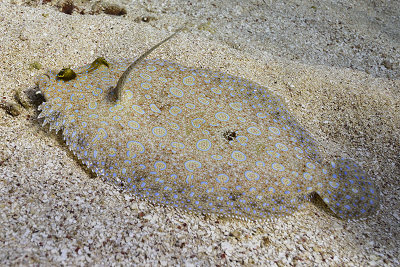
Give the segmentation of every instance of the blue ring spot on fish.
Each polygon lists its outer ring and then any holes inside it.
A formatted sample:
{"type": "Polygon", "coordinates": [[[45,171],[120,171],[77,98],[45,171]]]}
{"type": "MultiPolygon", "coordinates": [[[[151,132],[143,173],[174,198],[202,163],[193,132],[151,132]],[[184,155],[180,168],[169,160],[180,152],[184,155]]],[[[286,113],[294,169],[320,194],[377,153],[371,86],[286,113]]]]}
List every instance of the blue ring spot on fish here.
{"type": "Polygon", "coordinates": [[[186,107],[190,109],[194,109],[195,107],[195,105],[190,103],[185,104],[186,107]]]}
{"type": "Polygon", "coordinates": [[[154,71],[155,71],[158,69],[154,66],[146,66],[146,69],[153,72],[154,71]]]}
{"type": "Polygon", "coordinates": [[[270,193],[275,193],[275,188],[273,187],[269,187],[268,190],[270,193]]]}
{"type": "Polygon", "coordinates": [[[285,145],[281,143],[277,143],[276,142],[275,147],[283,151],[288,151],[288,147],[285,145]]]}
{"type": "Polygon", "coordinates": [[[97,102],[92,102],[88,104],[88,108],[91,109],[96,109],[97,107],[97,102]]]}
{"type": "Polygon", "coordinates": [[[138,105],[132,105],[132,109],[138,113],[142,115],[145,114],[145,111],[142,109],[143,108],[138,105]]]}
{"type": "Polygon", "coordinates": [[[145,83],[141,83],[141,87],[146,90],[148,90],[152,88],[152,85],[150,83],[144,82],[145,83]]]}
{"type": "Polygon", "coordinates": [[[255,165],[259,167],[265,167],[265,163],[262,161],[256,161],[255,165]]]}
{"type": "Polygon", "coordinates": [[[153,112],[161,113],[160,109],[154,104],[150,104],[150,107],[153,112]]]}
{"type": "Polygon", "coordinates": [[[151,81],[152,77],[150,75],[142,73],[140,73],[139,76],[144,79],[148,81],[151,81]]]}
{"type": "Polygon", "coordinates": [[[128,141],[126,146],[129,150],[127,152],[127,157],[130,158],[136,158],[138,152],[139,153],[141,154],[145,152],[145,148],[143,144],[137,141],[128,141]]]}
{"type": "Polygon", "coordinates": [[[195,118],[197,119],[193,119],[191,122],[193,127],[198,128],[200,128],[203,123],[204,125],[205,121],[205,120],[201,118],[195,118]]]}
{"type": "Polygon", "coordinates": [[[251,134],[256,135],[256,136],[261,135],[261,130],[260,130],[256,127],[252,126],[248,128],[247,127],[247,132],[251,134]]]}
{"type": "Polygon", "coordinates": [[[154,163],[154,168],[158,170],[165,170],[167,166],[165,162],[161,161],[158,161],[154,163]]]}
{"type": "Polygon", "coordinates": [[[216,87],[212,87],[214,88],[211,88],[211,91],[214,93],[219,95],[220,93],[221,95],[221,89],[216,87]]]}
{"type": "Polygon", "coordinates": [[[250,181],[255,181],[259,180],[260,175],[258,173],[251,171],[246,171],[245,174],[246,179],[250,181]]]}
{"type": "Polygon", "coordinates": [[[212,146],[210,141],[207,139],[203,139],[199,140],[196,144],[196,148],[201,151],[206,151],[210,150],[212,146]]]}
{"type": "Polygon", "coordinates": [[[206,99],[202,97],[199,97],[198,100],[199,102],[205,105],[208,105],[210,102],[206,99]]]}
{"type": "Polygon", "coordinates": [[[239,151],[234,151],[231,153],[231,157],[237,161],[245,161],[247,157],[246,156],[243,152],[239,151]]]}
{"type": "Polygon", "coordinates": [[[223,112],[218,112],[215,114],[215,118],[216,118],[221,121],[228,121],[229,119],[229,115],[227,113],[223,112]]]}
{"type": "Polygon", "coordinates": [[[260,112],[256,114],[257,117],[261,118],[265,118],[268,116],[260,112]]]}
{"type": "Polygon", "coordinates": [[[177,148],[181,149],[185,148],[185,145],[182,143],[176,142],[172,142],[171,145],[172,146],[175,148],[177,148]]]}
{"type": "Polygon", "coordinates": [[[241,122],[246,122],[246,119],[242,117],[237,117],[237,119],[241,122]]]}
{"type": "Polygon", "coordinates": [[[188,160],[190,161],[186,161],[184,165],[187,171],[188,170],[190,172],[194,172],[196,168],[197,169],[200,169],[202,165],[201,162],[194,160],[188,160]]]}
{"type": "Polygon", "coordinates": [[[128,126],[132,129],[138,129],[140,128],[140,124],[138,122],[131,120],[132,121],[128,121],[128,126]]]}
{"type": "Polygon", "coordinates": [[[329,181],[329,185],[336,189],[337,187],[338,189],[339,184],[336,182],[329,181]]]}
{"type": "Polygon", "coordinates": [[[308,163],[307,161],[306,166],[311,169],[315,169],[315,165],[313,163],[309,162],[308,163]]]}
{"type": "Polygon", "coordinates": [[[217,160],[221,160],[224,158],[220,155],[211,155],[211,158],[217,160]]]}
{"type": "Polygon", "coordinates": [[[238,102],[233,102],[235,103],[230,103],[229,106],[233,109],[237,111],[241,111],[242,109],[242,103],[238,102]]]}
{"type": "Polygon", "coordinates": [[[278,128],[274,127],[268,127],[269,131],[270,131],[276,135],[280,135],[280,130],[278,128]]]}
{"type": "Polygon", "coordinates": [[[188,76],[183,79],[183,83],[188,86],[193,86],[195,83],[195,78],[191,76],[188,76]]]}
{"type": "Polygon", "coordinates": [[[281,179],[282,184],[284,184],[286,186],[290,186],[292,183],[291,179],[283,177],[281,179]]]}
{"type": "Polygon", "coordinates": [[[312,176],[312,175],[306,172],[304,174],[303,172],[303,177],[307,180],[311,181],[313,177],[312,176]]]}
{"type": "Polygon", "coordinates": [[[98,128],[97,131],[98,132],[96,136],[93,138],[92,142],[94,142],[96,140],[100,140],[101,138],[105,139],[109,136],[108,135],[107,131],[103,128],[98,128]]]}
{"type": "Polygon", "coordinates": [[[284,171],[285,169],[285,167],[281,164],[277,163],[273,163],[271,166],[274,170],[279,171],[284,171]]]}
{"type": "Polygon", "coordinates": [[[95,88],[92,93],[94,96],[98,96],[103,93],[103,90],[100,88],[95,88]]]}
{"type": "Polygon", "coordinates": [[[183,91],[180,89],[175,87],[171,87],[170,89],[170,93],[179,98],[183,97],[184,95],[183,91]]]}
{"type": "Polygon", "coordinates": [[[110,148],[109,150],[110,152],[109,156],[111,157],[115,157],[116,155],[117,150],[114,148],[110,148]]]}
{"type": "Polygon", "coordinates": [[[169,111],[171,115],[176,116],[180,114],[181,112],[182,114],[182,109],[178,108],[180,107],[174,106],[170,108],[169,111]]]}
{"type": "Polygon", "coordinates": [[[218,174],[216,180],[218,183],[227,183],[229,181],[229,177],[225,174],[218,174]]]}
{"type": "Polygon", "coordinates": [[[167,135],[167,130],[165,128],[161,127],[154,127],[152,130],[152,132],[155,136],[160,137],[165,137],[163,136],[167,135]]]}

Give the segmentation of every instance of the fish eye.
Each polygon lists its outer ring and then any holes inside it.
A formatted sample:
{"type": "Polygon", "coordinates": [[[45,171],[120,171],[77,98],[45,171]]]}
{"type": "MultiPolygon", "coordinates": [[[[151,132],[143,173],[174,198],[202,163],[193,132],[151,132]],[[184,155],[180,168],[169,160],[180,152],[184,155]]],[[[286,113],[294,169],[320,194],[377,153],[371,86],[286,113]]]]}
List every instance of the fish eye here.
{"type": "Polygon", "coordinates": [[[64,81],[68,81],[74,79],[76,77],[76,73],[70,68],[63,68],[57,75],[58,78],[64,81]]]}

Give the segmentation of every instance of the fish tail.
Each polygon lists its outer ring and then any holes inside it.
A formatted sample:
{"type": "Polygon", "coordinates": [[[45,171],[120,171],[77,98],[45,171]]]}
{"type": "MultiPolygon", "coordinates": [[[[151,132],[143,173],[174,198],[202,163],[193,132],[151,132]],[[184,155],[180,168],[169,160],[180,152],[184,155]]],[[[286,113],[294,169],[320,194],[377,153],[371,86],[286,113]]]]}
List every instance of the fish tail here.
{"type": "Polygon", "coordinates": [[[318,183],[317,190],[309,195],[309,198],[312,203],[329,214],[340,219],[349,220],[354,220],[363,219],[372,216],[379,210],[380,204],[380,193],[375,183],[371,179],[354,161],[347,159],[338,159],[325,166],[323,171],[324,175],[318,183]]]}

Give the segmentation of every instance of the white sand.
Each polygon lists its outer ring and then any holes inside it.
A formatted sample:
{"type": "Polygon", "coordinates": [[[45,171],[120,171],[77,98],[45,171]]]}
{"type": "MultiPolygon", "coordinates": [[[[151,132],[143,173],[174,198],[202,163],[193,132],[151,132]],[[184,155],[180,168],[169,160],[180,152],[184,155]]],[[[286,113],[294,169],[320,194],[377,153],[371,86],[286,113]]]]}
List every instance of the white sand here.
{"type": "Polygon", "coordinates": [[[274,1],[261,1],[257,4],[202,1],[202,7],[195,8],[182,1],[152,1],[151,5],[130,4],[126,18],[103,15],[66,15],[49,6],[25,6],[0,4],[0,98],[15,103],[13,96],[18,88],[27,89],[35,86],[35,77],[48,69],[60,69],[66,66],[76,67],[90,62],[100,55],[109,58],[134,58],[165,37],[187,20],[193,21],[192,30],[181,34],[151,54],[150,58],[163,58],[189,66],[219,70],[250,79],[264,85],[285,98],[294,115],[319,143],[323,156],[329,158],[338,156],[355,158],[376,181],[382,193],[382,209],[376,217],[360,222],[343,222],[328,216],[314,208],[286,219],[273,222],[255,223],[204,216],[195,216],[163,207],[155,207],[129,197],[87,173],[58,138],[37,123],[34,109],[23,110],[20,116],[13,117],[0,109],[0,249],[0,265],[75,265],[206,266],[222,265],[299,266],[399,266],[400,228],[399,194],[400,160],[400,125],[399,36],[395,29],[400,14],[391,0],[384,6],[368,6],[359,1],[351,7],[347,2],[330,4],[325,1],[292,1],[287,5],[274,1]],[[135,23],[135,18],[150,15],[159,19],[148,23],[135,23]],[[45,67],[41,70],[29,70],[29,63],[39,61],[45,67]],[[289,28],[290,21],[311,20],[300,27],[289,28]],[[334,49],[319,40],[336,38],[334,49]],[[342,24],[327,24],[326,16],[331,16],[334,22],[339,16],[342,24]],[[212,25],[196,28],[209,17],[212,25]],[[389,70],[381,64],[383,60],[394,63],[389,70]],[[257,23],[251,20],[263,16],[267,22],[257,23]],[[348,69],[350,65],[369,74],[348,69]],[[361,52],[353,52],[356,45],[362,47],[361,52]],[[268,21],[270,30],[263,33],[268,21]]]}

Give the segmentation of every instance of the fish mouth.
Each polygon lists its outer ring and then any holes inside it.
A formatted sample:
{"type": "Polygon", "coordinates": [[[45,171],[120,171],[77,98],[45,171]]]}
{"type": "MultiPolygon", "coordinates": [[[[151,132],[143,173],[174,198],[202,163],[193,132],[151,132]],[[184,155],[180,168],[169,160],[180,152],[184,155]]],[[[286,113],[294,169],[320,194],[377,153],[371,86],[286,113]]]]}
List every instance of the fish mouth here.
{"type": "Polygon", "coordinates": [[[23,91],[27,98],[28,105],[24,104],[22,100],[18,99],[20,98],[18,96],[17,98],[20,104],[26,108],[30,107],[31,106],[37,107],[41,105],[43,102],[47,102],[46,101],[44,94],[41,90],[41,88],[39,82],[38,82],[35,87],[33,87],[23,91]]]}

